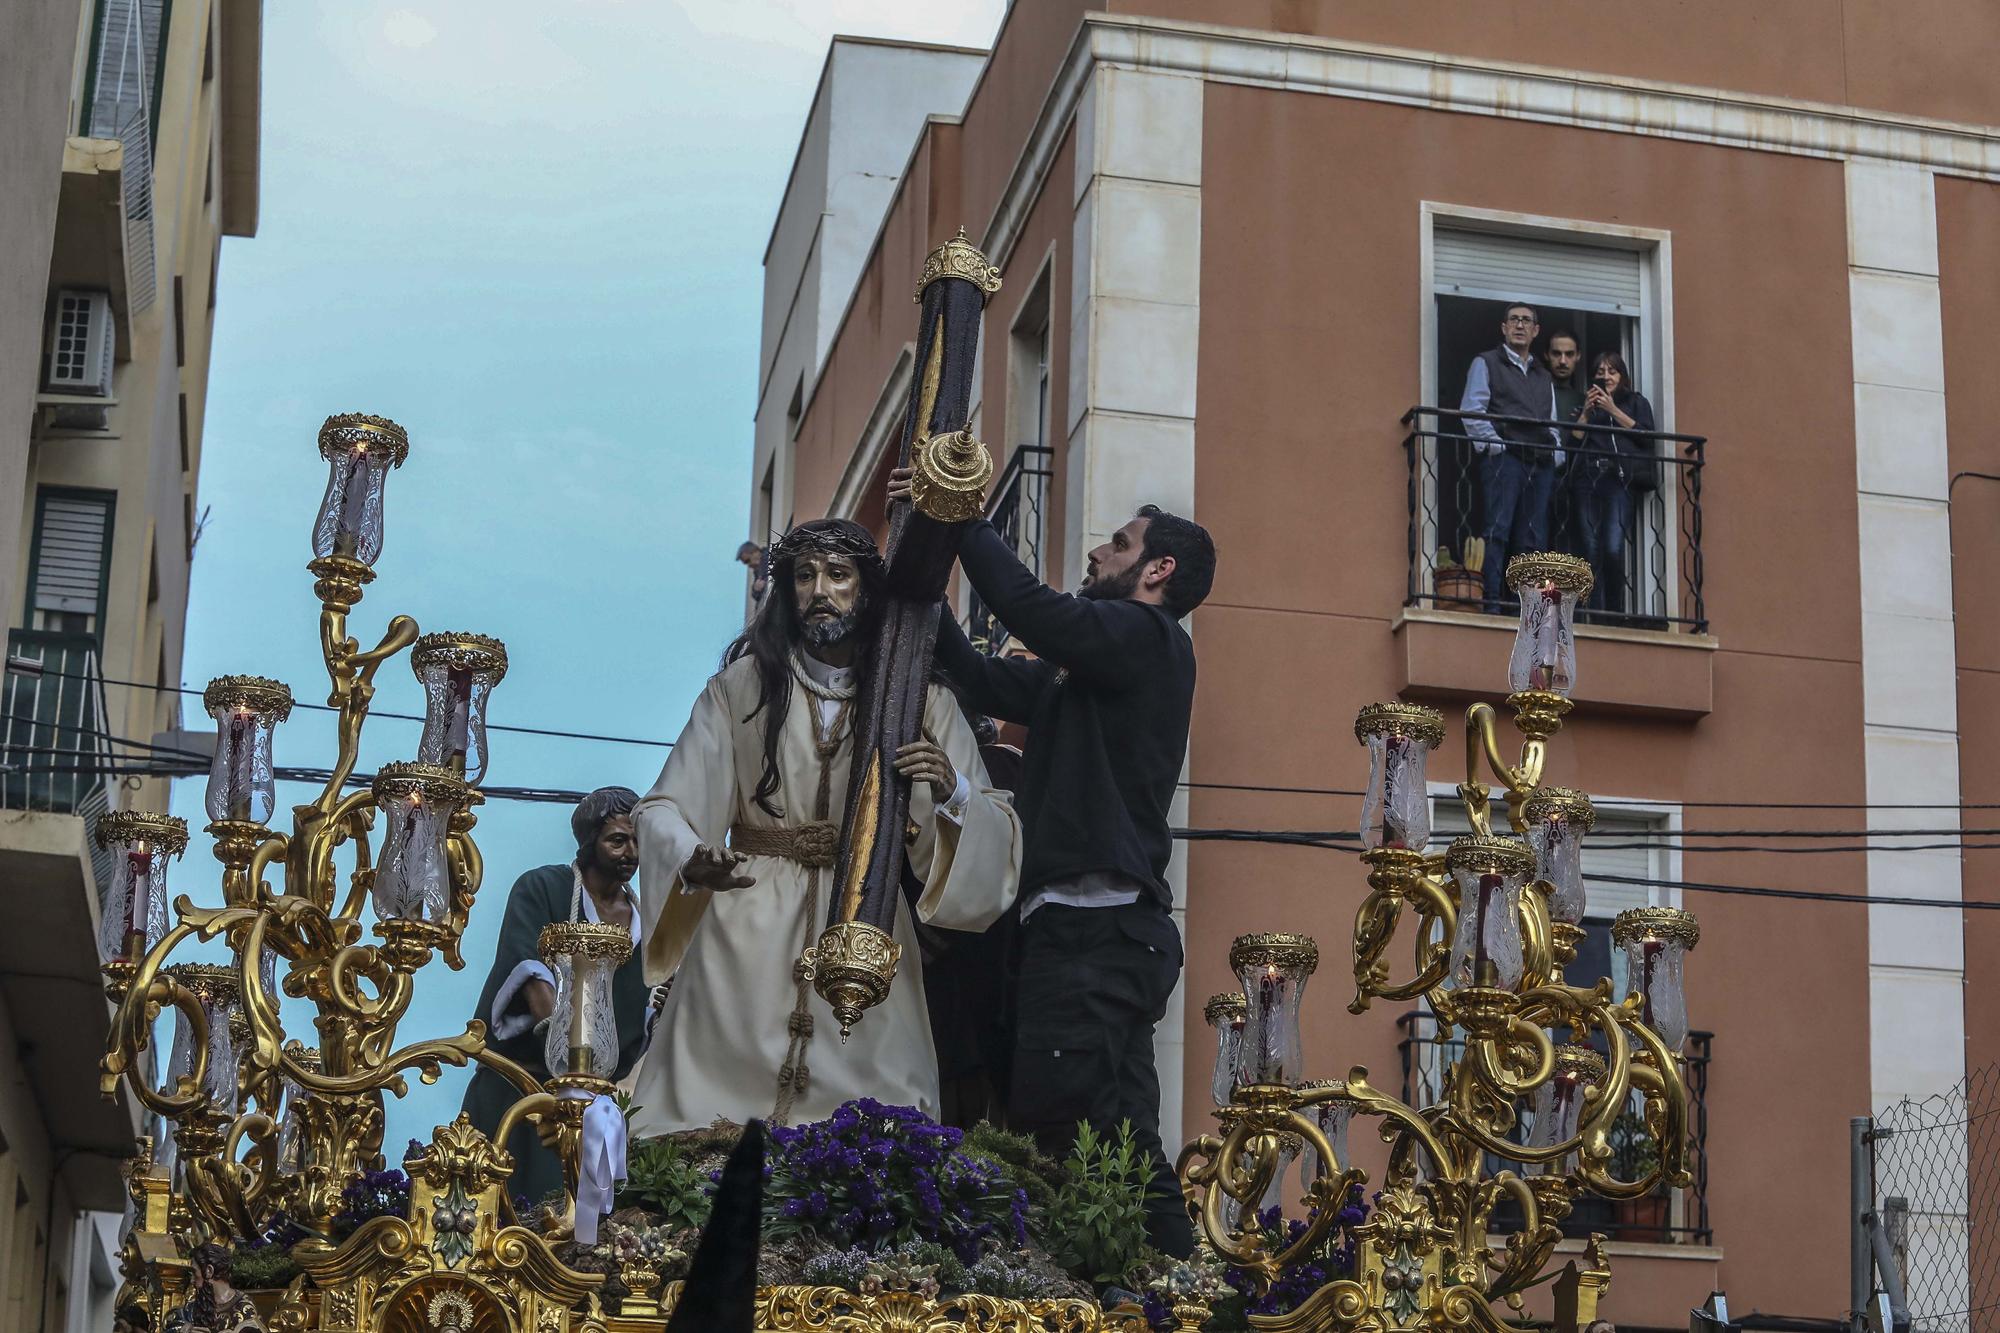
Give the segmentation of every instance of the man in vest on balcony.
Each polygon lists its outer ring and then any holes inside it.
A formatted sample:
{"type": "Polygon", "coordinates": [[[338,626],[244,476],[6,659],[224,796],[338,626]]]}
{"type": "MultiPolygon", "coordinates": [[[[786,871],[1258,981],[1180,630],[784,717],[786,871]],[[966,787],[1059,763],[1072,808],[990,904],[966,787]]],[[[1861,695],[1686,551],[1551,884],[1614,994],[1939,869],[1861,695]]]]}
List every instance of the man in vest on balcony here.
{"type": "MultiPolygon", "coordinates": [[[[1564,458],[1554,426],[1467,418],[1462,423],[1480,457],[1480,476],[1483,495],[1484,609],[1489,614],[1501,614],[1506,596],[1504,577],[1508,557],[1518,552],[1546,549],[1557,472],[1564,458]]],[[[1502,344],[1475,358],[1468,369],[1460,411],[1550,423],[1556,416],[1555,384],[1549,371],[1530,351],[1539,331],[1538,311],[1522,302],[1507,306],[1501,323],[1502,344]]]]}

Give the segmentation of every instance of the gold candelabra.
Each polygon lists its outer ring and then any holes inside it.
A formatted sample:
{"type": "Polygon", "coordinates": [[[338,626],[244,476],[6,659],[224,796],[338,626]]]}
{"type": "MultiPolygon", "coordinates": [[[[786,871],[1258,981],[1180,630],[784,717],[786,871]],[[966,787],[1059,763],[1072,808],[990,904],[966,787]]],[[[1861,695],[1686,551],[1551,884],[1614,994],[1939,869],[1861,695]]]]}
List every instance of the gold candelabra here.
{"type": "MultiPolygon", "coordinates": [[[[1388,1157],[1373,1215],[1355,1228],[1356,1272],[1323,1287],[1289,1315],[1252,1320],[1271,1329],[1394,1330],[1447,1325],[1502,1330],[1498,1302],[1520,1310],[1523,1293],[1540,1281],[1580,1193],[1625,1200],[1685,1184],[1687,1101],[1678,1052],[1687,1030],[1680,957],[1698,938],[1692,916],[1673,907],[1624,912],[1612,932],[1631,960],[1632,994],[1615,997],[1610,979],[1575,987],[1562,974],[1583,934],[1582,839],[1594,820],[1587,797],[1542,783],[1548,743],[1560,731],[1575,676],[1574,609],[1592,585],[1589,566],[1568,556],[1533,554],[1511,560],[1507,578],[1522,602],[1506,700],[1524,742],[1517,763],[1502,758],[1493,707],[1481,702],[1467,710],[1467,773],[1457,790],[1474,831],[1431,853],[1426,759],[1445,739],[1442,714],[1417,704],[1376,704],[1361,710],[1354,727],[1372,762],[1361,822],[1368,891],[1357,912],[1353,941],[1354,1013],[1378,1000],[1426,1000],[1445,1043],[1459,1047],[1435,1105],[1412,1107],[1372,1086],[1359,1065],[1342,1080],[1301,1081],[1298,1006],[1318,949],[1303,935],[1243,936],[1231,951],[1244,992],[1210,1000],[1207,1015],[1218,1031],[1217,1132],[1196,1138],[1180,1156],[1180,1180],[1206,1241],[1222,1259],[1268,1282],[1328,1245],[1348,1196],[1369,1178],[1350,1158],[1347,1128],[1356,1118],[1377,1120],[1388,1157]],[[1255,1217],[1300,1145],[1304,1145],[1303,1231],[1287,1244],[1273,1243],[1255,1217]],[[1658,1164],[1634,1180],[1613,1175],[1609,1134],[1636,1093],[1658,1164]],[[1406,917],[1414,917],[1411,975],[1396,980],[1386,955],[1406,917]],[[1496,835],[1482,762],[1505,791],[1509,829],[1496,835]],[[1504,1202],[1518,1209],[1519,1228],[1496,1237],[1492,1217],[1504,1202]]],[[[1566,1322],[1587,1319],[1610,1274],[1594,1238],[1587,1263],[1558,1285],[1566,1322]]]]}
{"type": "MultiPolygon", "coordinates": [[[[180,1237],[254,1238],[278,1210],[312,1237],[294,1252],[334,1307],[364,1308],[396,1282],[437,1285],[410,1257],[420,1249],[443,1271],[513,1273],[515,1290],[468,1291],[532,1315],[537,1298],[552,1305],[537,1329],[566,1328],[566,1310],[601,1280],[563,1268],[542,1239],[513,1223],[502,1184],[514,1165],[504,1146],[513,1128],[531,1122],[565,1160],[573,1200],[579,1136],[590,1097],[613,1087],[592,1061],[592,1025],[610,1014],[579,1002],[563,1035],[571,1057],[548,1082],[488,1048],[482,1021],[452,1035],[397,1045],[418,972],[438,956],[458,970],[462,935],[483,875],[472,833],[486,761],[485,701],[508,667],[503,644],[476,634],[420,635],[413,619],[394,616],[376,645],[364,648],[348,629],[381,547],[383,486],[408,453],[407,433],[386,418],[346,414],[328,419],[317,440],[332,472],[314,529],[314,587],[338,746],[334,767],[314,800],[294,807],[290,832],[274,830],[273,732],[293,707],[289,688],[261,677],[226,676],[209,685],[203,700],[219,731],[207,789],[208,830],[222,868],[219,908],[175,897],[168,927],[166,867],[187,845],[186,824],[169,816],[114,812],[97,829],[119,868],[107,895],[105,986],[116,1006],[100,1081],[109,1096],[122,1078],[145,1107],[172,1123],[180,1181],[145,1161],[134,1170],[134,1194],[173,1200],[141,1215],[142,1226],[172,1225],[180,1237]],[[412,1070],[426,1082],[471,1060],[493,1067],[521,1093],[490,1141],[462,1118],[407,1161],[417,1185],[412,1220],[378,1218],[337,1247],[328,1241],[344,1188],[363,1171],[380,1169],[385,1093],[404,1094],[412,1070]],[[384,765],[367,787],[348,790],[380,668],[407,648],[427,705],[416,760],[384,765]],[[164,1086],[154,1087],[142,1058],[166,1009],[176,1011],[182,1034],[164,1086]],[[281,992],[313,1006],[316,1048],[288,1038],[280,1013],[281,992]],[[222,939],[232,954],[228,966],[167,963],[184,944],[222,939]],[[378,816],[382,825],[380,861],[370,856],[378,816]],[[362,916],[373,905],[372,940],[362,916]]],[[[562,999],[592,959],[614,952],[585,926],[581,939],[543,939],[562,999]]]]}

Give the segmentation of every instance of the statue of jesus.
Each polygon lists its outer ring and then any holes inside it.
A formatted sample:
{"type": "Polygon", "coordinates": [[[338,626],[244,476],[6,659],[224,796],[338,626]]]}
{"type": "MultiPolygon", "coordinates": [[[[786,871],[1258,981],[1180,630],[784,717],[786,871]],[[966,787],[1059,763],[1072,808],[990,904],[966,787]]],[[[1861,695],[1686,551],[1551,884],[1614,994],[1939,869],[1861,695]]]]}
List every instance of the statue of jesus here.
{"type": "Polygon", "coordinates": [[[852,761],[852,713],[884,593],[882,560],[872,535],[855,523],[829,519],[799,523],[770,550],[770,591],[703,691],[654,788],[636,806],[647,983],[674,980],[635,1082],[633,1132],[638,1137],[758,1117],[784,1123],[824,1118],[845,1101],[861,1096],[939,1113],[938,1070],[926,1013],[915,921],[955,930],[981,931],[1012,904],[1021,852],[1019,824],[1006,793],[990,789],[974,737],[954,699],[942,685],[929,686],[921,739],[898,750],[894,767],[912,783],[908,861],[922,887],[898,909],[894,933],[907,959],[887,999],[843,1046],[832,1013],[796,963],[825,927],[852,761]]]}

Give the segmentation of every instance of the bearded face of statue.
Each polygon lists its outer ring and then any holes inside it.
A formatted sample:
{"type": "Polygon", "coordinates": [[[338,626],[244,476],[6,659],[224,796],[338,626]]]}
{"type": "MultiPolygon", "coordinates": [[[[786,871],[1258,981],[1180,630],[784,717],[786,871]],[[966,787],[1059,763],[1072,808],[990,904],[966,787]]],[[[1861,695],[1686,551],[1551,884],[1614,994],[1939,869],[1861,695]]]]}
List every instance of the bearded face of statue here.
{"type": "Polygon", "coordinates": [[[792,563],[792,593],[799,624],[810,647],[825,648],[847,641],[858,626],[865,606],[860,569],[854,559],[842,554],[810,551],[799,554],[792,563]]]}

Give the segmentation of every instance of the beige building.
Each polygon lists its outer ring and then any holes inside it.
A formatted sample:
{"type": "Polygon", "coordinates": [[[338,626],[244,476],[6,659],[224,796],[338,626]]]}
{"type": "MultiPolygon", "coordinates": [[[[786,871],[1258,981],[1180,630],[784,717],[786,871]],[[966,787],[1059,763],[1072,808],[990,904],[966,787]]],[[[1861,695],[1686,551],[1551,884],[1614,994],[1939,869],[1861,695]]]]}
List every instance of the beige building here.
{"type": "Polygon", "coordinates": [[[0,1328],[80,1332],[109,1328],[123,1187],[118,1168],[141,1121],[133,1101],[100,1099],[95,1076],[109,1018],[98,975],[99,883],[88,838],[90,818],[107,808],[165,808],[166,781],[107,775],[109,766],[141,762],[154,735],[179,724],[179,695],[157,688],[179,684],[190,558],[197,530],[197,482],[222,236],[252,236],[257,221],[262,7],[258,0],[39,0],[0,7],[0,592],[7,616],[6,674],[0,677],[0,1067],[0,1206],[0,1263],[0,1328]]]}
{"type": "MultiPolygon", "coordinates": [[[[1671,7],[1356,5],[1333,0],[1039,0],[1012,5],[969,96],[941,85],[918,135],[881,151],[906,163],[853,283],[819,299],[837,315],[815,369],[761,399],[753,514],[842,514],[875,525],[913,362],[913,291],[925,253],[962,225],[1006,276],[986,310],[972,421],[999,458],[992,517],[1051,583],[1074,587],[1084,554],[1146,501],[1194,514],[1221,552],[1214,594],[1190,622],[1201,673],[1180,821],[1201,829],[1354,829],[1365,763],[1350,730],[1360,704],[1401,697],[1447,710],[1503,693],[1511,621],[1484,611],[1465,540],[1482,534],[1483,475],[1452,417],[1473,356],[1496,345],[1506,303],[1525,299],[1595,353],[1620,352],[1658,419],[1612,601],[1585,616],[1576,724],[1551,752],[1550,781],[1590,791],[1603,815],[1585,854],[1591,904],[1578,980],[1622,976],[1608,917],[1625,905],[1686,905],[1702,922],[1688,980],[1695,1115],[1693,1188],[1578,1212],[1568,1227],[1611,1234],[1618,1275],[1606,1308],[1621,1328],[1673,1328],[1718,1288],[1732,1308],[1838,1319],[1848,1309],[1848,1119],[1994,1075],[1998,916],[1989,843],[1959,842],[1960,804],[2000,800],[2000,642],[1985,565],[1997,542],[1991,316],[2000,291],[2000,97],[1980,61],[2000,38],[2000,9],[1959,0],[1911,10],[1695,0],[1671,7]],[[1843,896],[1801,899],[1718,892],[1711,885],[1843,896]]],[[[1441,1057],[1420,1004],[1347,1014],[1344,972],[1362,877],[1348,858],[1291,847],[1203,841],[1174,859],[1188,995],[1158,1034],[1167,1139],[1208,1124],[1211,1051],[1199,1000],[1235,984],[1224,963],[1233,935],[1276,928],[1314,933],[1324,961],[1306,997],[1307,1073],[1336,1077],[1358,1062],[1419,1105],[1434,1091],[1441,1057]]],[[[1938,1327],[1978,1327],[1995,1306],[1993,1140],[1966,1115],[1940,1150],[1960,1185],[1907,1217],[1913,1305],[1938,1327]]],[[[1455,721],[1430,768],[1440,837],[1450,836],[1463,735],[1455,721]]],[[[1567,487],[1548,544],[1577,549],[1577,496],[1567,487]]],[[[822,205],[788,194],[778,234],[801,227],[822,205]]]]}

